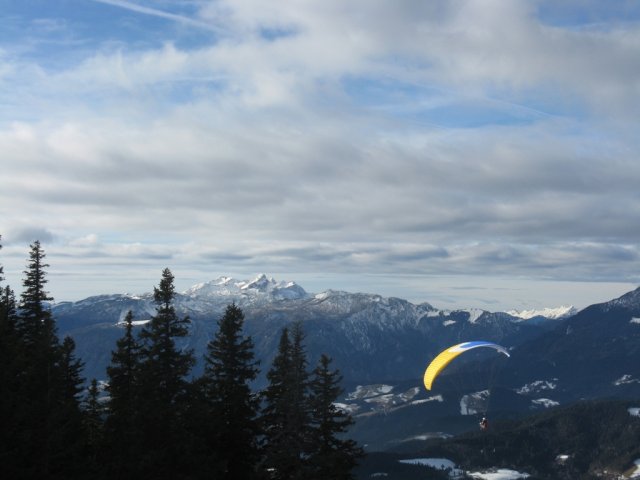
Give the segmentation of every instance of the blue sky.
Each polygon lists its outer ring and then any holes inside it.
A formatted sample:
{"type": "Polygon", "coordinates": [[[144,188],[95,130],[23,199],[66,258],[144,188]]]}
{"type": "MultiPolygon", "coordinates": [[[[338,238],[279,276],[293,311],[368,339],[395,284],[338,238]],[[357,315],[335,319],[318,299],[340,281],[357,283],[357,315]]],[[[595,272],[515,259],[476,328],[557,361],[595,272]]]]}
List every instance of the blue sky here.
{"type": "Polygon", "coordinates": [[[49,288],[57,300],[73,300],[100,293],[150,291],[165,266],[173,269],[179,289],[225,274],[247,279],[263,271],[281,280],[295,280],[314,293],[329,288],[394,295],[447,308],[526,309],[572,304],[580,307],[620,295],[639,284],[640,184],[640,7],[636,1],[458,1],[298,0],[281,4],[256,0],[29,0],[0,0],[0,233],[6,282],[18,291],[30,241],[41,239],[51,263],[49,288]]]}

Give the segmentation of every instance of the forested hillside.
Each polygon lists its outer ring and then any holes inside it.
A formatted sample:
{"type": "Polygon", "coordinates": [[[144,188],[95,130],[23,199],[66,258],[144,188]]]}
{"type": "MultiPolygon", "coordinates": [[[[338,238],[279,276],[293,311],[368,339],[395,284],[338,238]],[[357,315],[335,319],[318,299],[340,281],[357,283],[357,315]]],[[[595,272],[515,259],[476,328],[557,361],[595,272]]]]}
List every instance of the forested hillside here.
{"type": "Polygon", "coordinates": [[[446,441],[430,441],[419,455],[451,458],[467,470],[496,466],[517,468],[538,478],[551,479],[603,478],[604,472],[608,471],[613,475],[623,474],[634,467],[634,462],[640,458],[640,418],[636,413],[639,402],[601,400],[579,402],[570,406],[558,408],[517,421],[494,422],[489,432],[471,432],[446,441]]]}
{"type": "Polygon", "coordinates": [[[278,352],[271,366],[260,366],[254,356],[252,339],[243,333],[244,314],[236,304],[228,305],[206,350],[202,375],[190,375],[195,361],[193,351],[178,347],[177,340],[187,334],[190,318],[178,316],[174,307],[174,277],[169,269],[164,269],[159,285],[154,289],[155,315],[135,334],[131,312],[125,316],[122,334],[111,353],[106,382],[101,385],[94,378],[86,390],[82,361],[75,354],[75,342],[69,337],[58,339],[56,322],[49,308],[45,254],[39,242],[32,243],[19,302],[10,287],[5,287],[0,298],[0,386],[0,478],[74,479],[133,478],[197,479],[202,478],[234,479],[351,478],[351,472],[362,452],[359,446],[345,435],[353,419],[333,404],[342,392],[340,373],[334,369],[331,359],[324,354],[315,367],[308,364],[303,326],[299,323],[281,330],[278,352]],[[251,389],[260,367],[267,369],[268,384],[263,392],[251,389]]]}

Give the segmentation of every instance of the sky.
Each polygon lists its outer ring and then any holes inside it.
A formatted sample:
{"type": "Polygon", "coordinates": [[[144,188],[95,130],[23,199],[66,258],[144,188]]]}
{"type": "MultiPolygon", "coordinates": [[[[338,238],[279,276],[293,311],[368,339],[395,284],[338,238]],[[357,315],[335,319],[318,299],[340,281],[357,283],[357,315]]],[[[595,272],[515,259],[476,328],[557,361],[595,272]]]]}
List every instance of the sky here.
{"type": "Polygon", "coordinates": [[[19,293],[31,242],[40,240],[47,255],[49,290],[57,301],[78,300],[95,294],[150,292],[166,266],[174,273],[178,290],[225,275],[248,280],[260,273],[301,284],[309,293],[333,289],[395,296],[444,308],[525,309],[572,305],[579,308],[619,296],[640,284],[640,3],[634,0],[510,0],[293,0],[286,2],[235,0],[0,0],[0,259],[6,283],[19,293]]]}

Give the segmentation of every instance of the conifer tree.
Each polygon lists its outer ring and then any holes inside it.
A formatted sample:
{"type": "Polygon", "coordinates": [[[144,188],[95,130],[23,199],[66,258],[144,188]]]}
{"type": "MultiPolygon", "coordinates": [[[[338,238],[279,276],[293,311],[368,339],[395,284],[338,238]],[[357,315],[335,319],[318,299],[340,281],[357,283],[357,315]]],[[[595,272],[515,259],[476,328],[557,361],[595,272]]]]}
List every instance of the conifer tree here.
{"type": "Polygon", "coordinates": [[[91,467],[95,470],[97,466],[97,461],[102,451],[104,430],[104,421],[105,409],[99,398],[100,392],[97,379],[93,378],[89,386],[83,407],[83,420],[87,443],[87,459],[91,467]]]}
{"type": "Polygon", "coordinates": [[[61,346],[56,333],[56,326],[48,305],[52,299],[46,291],[46,269],[49,265],[44,262],[45,255],[39,241],[35,241],[31,246],[23,287],[15,323],[15,328],[22,357],[19,396],[21,403],[15,414],[19,427],[16,443],[20,444],[16,461],[21,471],[21,476],[40,478],[55,476],[72,476],[78,451],[74,444],[64,444],[71,439],[82,439],[78,393],[79,386],[82,382],[81,373],[82,365],[74,356],[75,345],[69,337],[61,346]]]}
{"type": "Polygon", "coordinates": [[[84,380],[82,376],[83,362],[75,357],[75,341],[67,335],[63,340],[60,350],[60,383],[61,393],[60,398],[76,406],[80,404],[80,395],[83,390],[83,384],[84,380]]]}
{"type": "Polygon", "coordinates": [[[125,334],[116,342],[116,350],[112,351],[111,362],[107,368],[109,401],[107,407],[108,415],[105,422],[105,445],[107,457],[109,458],[108,467],[115,476],[119,478],[134,470],[136,455],[140,445],[140,438],[137,413],[139,404],[138,392],[139,388],[140,346],[133,333],[133,313],[129,310],[124,320],[125,334]]]}
{"type": "Polygon", "coordinates": [[[18,332],[26,348],[45,349],[40,353],[48,353],[58,347],[58,340],[56,336],[55,327],[48,303],[53,300],[45,289],[46,283],[46,269],[50,266],[44,262],[45,254],[39,241],[35,241],[31,246],[27,268],[24,272],[25,276],[23,283],[24,290],[21,295],[17,325],[18,332]]]}
{"type": "Polygon", "coordinates": [[[221,459],[222,472],[217,478],[230,479],[255,479],[258,456],[258,441],[259,427],[258,420],[259,400],[251,391],[250,384],[256,377],[258,372],[257,363],[254,359],[253,343],[250,337],[243,337],[242,333],[244,314],[240,308],[233,304],[227,307],[223,316],[218,323],[218,330],[213,340],[209,342],[205,359],[204,385],[210,409],[211,424],[216,427],[211,444],[221,459]]]}
{"type": "Polygon", "coordinates": [[[309,392],[309,381],[308,364],[304,340],[304,333],[301,322],[295,322],[292,326],[291,337],[292,337],[290,381],[289,387],[292,407],[291,411],[293,426],[299,434],[297,439],[300,451],[304,452],[307,448],[308,436],[308,431],[310,419],[309,392]]]}
{"type": "Polygon", "coordinates": [[[14,291],[8,286],[0,289],[0,318],[1,326],[4,330],[2,331],[10,332],[14,337],[16,334],[16,324],[17,306],[14,291]]]}
{"type": "Polygon", "coordinates": [[[146,449],[143,453],[141,467],[147,472],[159,471],[166,475],[173,471],[180,472],[189,466],[184,464],[187,460],[185,419],[187,391],[189,386],[186,378],[195,362],[191,351],[179,351],[174,340],[188,335],[189,318],[180,319],[176,313],[173,304],[175,293],[173,281],[174,277],[169,269],[164,269],[159,287],[154,288],[154,299],[157,304],[156,314],[141,332],[140,336],[143,341],[140,370],[140,394],[146,406],[138,411],[141,430],[141,439],[146,449]]]}
{"type": "Polygon", "coordinates": [[[291,367],[291,347],[288,330],[286,326],[282,331],[280,338],[277,352],[267,376],[269,383],[263,394],[264,402],[262,419],[264,435],[264,457],[262,461],[263,469],[268,472],[276,479],[285,478],[285,473],[275,470],[286,463],[292,463],[289,459],[291,453],[287,444],[287,421],[288,409],[286,393],[287,393],[288,381],[287,375],[291,367]]]}
{"type": "Polygon", "coordinates": [[[273,479],[302,479],[306,476],[310,433],[310,424],[308,394],[308,378],[306,354],[303,343],[304,337],[301,324],[296,322],[292,327],[291,340],[287,328],[283,329],[277,354],[267,375],[269,383],[264,393],[265,404],[263,418],[265,433],[263,468],[269,471],[273,479]]]}
{"type": "MultiPolygon", "coordinates": [[[[16,315],[16,307],[15,296],[9,286],[2,288],[0,285],[0,384],[2,391],[0,398],[0,464],[7,477],[16,477],[19,472],[17,468],[16,461],[19,457],[20,442],[19,425],[17,413],[22,405],[20,397],[20,389],[22,382],[22,352],[19,345],[15,327],[16,315]]],[[[2,264],[0,266],[0,282],[4,281],[2,264]]]]}
{"type": "Polygon", "coordinates": [[[82,376],[83,363],[75,355],[75,341],[67,335],[63,340],[59,349],[54,390],[55,403],[51,410],[49,450],[51,455],[49,470],[54,474],[71,477],[80,474],[86,466],[83,457],[83,450],[85,443],[85,433],[82,412],[80,406],[84,380],[82,376]]]}
{"type": "Polygon", "coordinates": [[[351,416],[338,408],[334,404],[343,391],[340,385],[342,378],[338,370],[330,371],[331,359],[323,353],[315,369],[310,383],[311,391],[310,402],[311,406],[312,446],[309,459],[311,473],[309,477],[319,480],[330,478],[338,480],[349,480],[353,478],[351,473],[358,460],[363,454],[362,449],[358,447],[355,441],[343,438],[343,435],[353,423],[351,416]]]}
{"type": "Polygon", "coordinates": [[[16,331],[23,354],[23,373],[19,396],[24,401],[16,413],[20,426],[18,441],[22,443],[19,448],[19,463],[25,476],[44,477],[50,474],[51,470],[55,417],[55,408],[58,403],[56,382],[59,378],[60,347],[51,313],[46,304],[52,299],[45,290],[46,282],[46,269],[49,265],[44,262],[45,255],[39,241],[35,241],[31,246],[27,268],[24,272],[23,289],[20,299],[16,321],[16,331]]]}

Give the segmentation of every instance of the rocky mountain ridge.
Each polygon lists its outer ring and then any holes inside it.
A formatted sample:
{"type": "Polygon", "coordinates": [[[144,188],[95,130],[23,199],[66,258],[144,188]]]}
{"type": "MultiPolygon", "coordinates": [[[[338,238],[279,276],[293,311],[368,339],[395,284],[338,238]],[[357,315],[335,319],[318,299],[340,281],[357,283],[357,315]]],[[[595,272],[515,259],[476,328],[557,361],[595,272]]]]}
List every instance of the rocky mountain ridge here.
{"type": "MultiPolygon", "coordinates": [[[[255,340],[257,357],[267,366],[273,356],[281,329],[293,321],[303,321],[311,362],[322,353],[330,354],[344,374],[347,381],[355,383],[403,379],[418,375],[426,361],[437,351],[451,344],[475,338],[506,342],[510,345],[516,345],[542,332],[550,322],[528,322],[504,312],[489,312],[477,309],[457,310],[438,310],[428,303],[414,304],[403,299],[372,294],[330,290],[312,295],[294,282],[278,281],[263,274],[249,281],[220,277],[210,282],[198,284],[176,295],[174,304],[179,315],[191,317],[191,334],[184,342],[184,347],[194,348],[196,356],[201,356],[216,328],[216,324],[227,305],[233,302],[242,308],[246,317],[245,330],[255,340]]],[[[79,353],[85,362],[87,375],[102,378],[112,348],[122,331],[118,325],[131,309],[135,320],[141,324],[155,314],[155,304],[151,293],[141,295],[119,294],[94,296],[77,302],[63,302],[51,306],[61,334],[69,334],[76,339],[79,353]]]]}
{"type": "MultiPolygon", "coordinates": [[[[265,386],[265,374],[275,353],[282,328],[296,321],[303,323],[310,366],[314,365],[321,353],[329,354],[343,374],[346,393],[340,404],[357,418],[353,436],[374,449],[395,448],[422,438],[444,437],[474,428],[479,412],[491,411],[491,416],[509,418],[568,404],[582,398],[632,398],[640,395],[640,288],[603,304],[594,305],[567,317],[546,318],[535,315],[526,320],[506,312],[489,312],[477,309],[457,310],[440,310],[427,303],[414,304],[403,299],[372,294],[328,290],[318,294],[310,294],[294,282],[281,282],[261,275],[250,281],[239,281],[224,277],[195,286],[176,296],[175,305],[179,315],[191,317],[190,335],[181,341],[181,347],[193,349],[197,358],[201,358],[217,327],[216,323],[229,303],[236,302],[245,312],[245,333],[252,336],[262,372],[254,388],[265,386]],[[495,369],[492,358],[473,352],[448,367],[433,392],[427,392],[422,385],[422,375],[427,364],[445,347],[473,339],[494,341],[508,348],[512,356],[495,369]]],[[[75,337],[78,356],[86,363],[85,376],[103,379],[116,341],[122,334],[120,322],[129,309],[133,311],[135,320],[142,324],[156,312],[152,295],[123,295],[94,296],[78,302],[63,302],[52,307],[61,334],[75,337]]]]}

